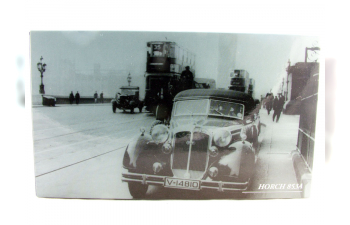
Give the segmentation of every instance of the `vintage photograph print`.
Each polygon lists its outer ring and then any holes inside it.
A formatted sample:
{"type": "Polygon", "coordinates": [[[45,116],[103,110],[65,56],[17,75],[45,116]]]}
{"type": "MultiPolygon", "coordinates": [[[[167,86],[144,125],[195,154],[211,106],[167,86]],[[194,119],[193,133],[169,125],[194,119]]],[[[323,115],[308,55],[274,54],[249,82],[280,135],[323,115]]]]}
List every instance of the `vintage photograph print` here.
{"type": "Polygon", "coordinates": [[[37,197],[54,198],[104,199],[271,199],[309,197],[312,180],[313,158],[317,151],[314,147],[316,127],[320,53],[319,38],[311,36],[254,34],[214,33],[87,31],[31,31],[30,38],[32,113],[36,193],[37,197]]]}

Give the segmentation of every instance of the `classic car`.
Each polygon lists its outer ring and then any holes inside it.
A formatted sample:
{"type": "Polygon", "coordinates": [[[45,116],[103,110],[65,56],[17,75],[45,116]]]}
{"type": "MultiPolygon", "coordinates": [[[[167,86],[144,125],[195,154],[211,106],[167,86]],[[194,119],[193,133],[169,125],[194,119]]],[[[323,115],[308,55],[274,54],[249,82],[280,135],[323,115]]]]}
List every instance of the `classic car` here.
{"type": "Polygon", "coordinates": [[[114,99],[113,98],[111,102],[112,104],[112,110],[115,114],[117,108],[123,110],[125,113],[125,110],[130,110],[131,114],[132,113],[134,112],[134,108],[138,108],[140,113],[141,112],[142,112],[143,105],[143,101],[140,101],[139,96],[139,87],[133,86],[123,86],[119,89],[121,89],[121,93],[117,93],[114,99]]]}
{"type": "Polygon", "coordinates": [[[56,98],[52,96],[48,96],[44,95],[42,97],[42,104],[48,106],[55,106],[56,102],[56,98]]]}
{"type": "Polygon", "coordinates": [[[178,93],[174,99],[174,104],[169,124],[156,124],[148,134],[143,127],[139,136],[126,147],[123,160],[123,167],[127,170],[122,175],[122,182],[128,182],[129,193],[135,198],[144,198],[149,185],[158,185],[168,188],[198,190],[210,189],[222,192],[232,191],[241,193],[247,189],[250,179],[253,174],[258,152],[258,138],[260,131],[260,123],[259,112],[252,97],[245,93],[229,90],[203,89],[192,89],[178,93]]]}

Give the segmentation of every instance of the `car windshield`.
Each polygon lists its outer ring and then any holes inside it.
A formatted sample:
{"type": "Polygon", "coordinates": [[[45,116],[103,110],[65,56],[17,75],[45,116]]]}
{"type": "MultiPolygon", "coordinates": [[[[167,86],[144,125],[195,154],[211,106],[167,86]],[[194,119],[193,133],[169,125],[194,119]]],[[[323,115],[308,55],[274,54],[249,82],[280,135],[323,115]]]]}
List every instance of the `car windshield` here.
{"type": "Polygon", "coordinates": [[[216,100],[211,100],[210,103],[210,108],[209,115],[218,116],[230,117],[231,118],[243,119],[244,113],[244,105],[242,104],[237,103],[220,101],[216,100]]]}
{"type": "Polygon", "coordinates": [[[205,100],[194,100],[184,101],[180,101],[176,103],[174,109],[175,109],[174,114],[175,116],[190,115],[207,115],[209,100],[207,99],[203,99],[205,100]]]}
{"type": "Polygon", "coordinates": [[[198,100],[180,101],[175,104],[174,111],[174,116],[193,115],[202,115],[221,116],[230,118],[243,119],[244,113],[244,105],[238,103],[228,102],[216,100],[202,99],[204,100],[198,100]]]}
{"type": "Polygon", "coordinates": [[[124,95],[135,95],[136,90],[130,89],[121,89],[121,94],[124,95]]]}

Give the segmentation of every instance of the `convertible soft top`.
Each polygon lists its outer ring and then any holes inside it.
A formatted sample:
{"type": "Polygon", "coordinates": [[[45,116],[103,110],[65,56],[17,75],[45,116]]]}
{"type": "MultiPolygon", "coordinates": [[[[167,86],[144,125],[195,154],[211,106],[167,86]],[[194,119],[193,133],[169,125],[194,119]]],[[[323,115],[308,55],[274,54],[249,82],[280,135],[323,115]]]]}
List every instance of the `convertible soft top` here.
{"type": "Polygon", "coordinates": [[[236,102],[241,103],[245,105],[247,111],[249,111],[255,108],[255,103],[253,98],[249,95],[245,93],[237,91],[230,90],[210,89],[188,89],[190,90],[186,90],[179,93],[175,96],[174,101],[188,100],[203,99],[212,99],[225,101],[236,102]]]}

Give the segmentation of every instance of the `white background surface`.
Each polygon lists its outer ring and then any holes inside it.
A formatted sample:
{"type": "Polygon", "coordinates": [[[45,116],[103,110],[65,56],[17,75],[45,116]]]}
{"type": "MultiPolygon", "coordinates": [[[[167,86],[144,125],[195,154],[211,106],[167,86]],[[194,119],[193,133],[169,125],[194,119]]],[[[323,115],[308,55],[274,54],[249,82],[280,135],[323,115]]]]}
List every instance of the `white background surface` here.
{"type": "Polygon", "coordinates": [[[347,25],[342,26],[347,16],[346,6],[333,1],[326,4],[322,1],[291,1],[287,4],[276,1],[243,1],[236,3],[232,1],[170,1],[166,4],[162,1],[72,1],[15,1],[4,4],[1,10],[2,31],[0,44],[3,51],[1,55],[3,81],[1,82],[2,98],[2,150],[1,165],[2,224],[120,224],[125,223],[152,224],[157,223],[174,224],[193,223],[218,224],[227,223],[231,224],[251,222],[255,224],[315,224],[321,222],[336,222],[337,214],[343,215],[345,207],[339,204],[347,195],[348,183],[341,173],[348,170],[348,158],[347,133],[342,130],[348,119],[346,112],[341,109],[348,97],[343,93],[348,90],[349,74],[345,67],[349,48],[346,38],[347,25]],[[329,163],[324,166],[324,95],[324,63],[321,67],[319,102],[317,129],[312,197],[308,199],[243,201],[129,201],[40,199],[35,196],[35,185],[31,127],[29,48],[29,34],[30,30],[99,30],[182,31],[258,33],[317,35],[322,37],[321,47],[324,58],[335,58],[337,82],[336,91],[336,130],[333,137],[333,149],[329,163]],[[26,107],[19,105],[17,101],[20,91],[17,87],[25,80],[26,107]],[[22,57],[24,65],[17,59],[22,57]]]}

